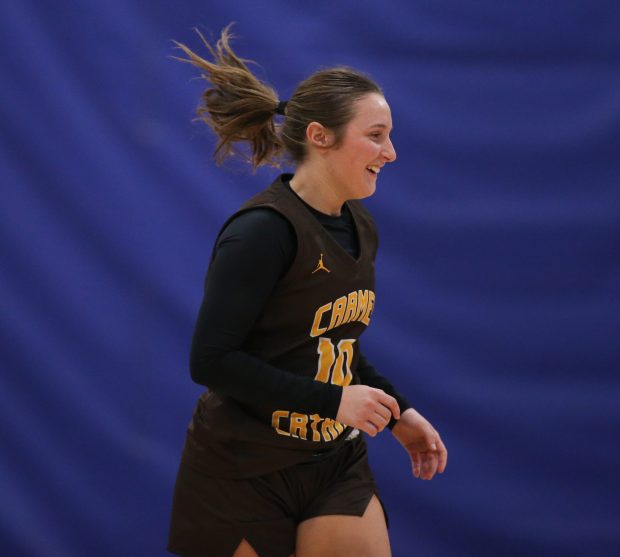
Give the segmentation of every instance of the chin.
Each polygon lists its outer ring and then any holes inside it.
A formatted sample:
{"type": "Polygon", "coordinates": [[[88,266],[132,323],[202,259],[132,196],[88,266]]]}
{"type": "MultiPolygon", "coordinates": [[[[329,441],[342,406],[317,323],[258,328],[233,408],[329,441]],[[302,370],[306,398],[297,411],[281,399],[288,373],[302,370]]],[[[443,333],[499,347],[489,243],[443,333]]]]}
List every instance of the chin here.
{"type": "Polygon", "coordinates": [[[358,192],[357,194],[350,196],[348,200],[362,200],[371,197],[374,193],[374,191],[368,191],[370,192],[360,193],[358,192]]]}
{"type": "Polygon", "coordinates": [[[376,189],[376,183],[377,182],[369,184],[365,184],[365,187],[359,189],[356,193],[355,199],[363,199],[371,196],[375,193],[376,189]]]}
{"type": "Polygon", "coordinates": [[[371,196],[375,193],[376,189],[376,180],[370,180],[364,176],[364,178],[355,183],[349,180],[349,186],[347,189],[347,199],[358,200],[366,198],[371,196]]]}
{"type": "Polygon", "coordinates": [[[376,186],[371,187],[365,196],[364,194],[364,198],[363,196],[362,199],[368,197],[372,196],[375,192],[376,190],[376,186]]]}

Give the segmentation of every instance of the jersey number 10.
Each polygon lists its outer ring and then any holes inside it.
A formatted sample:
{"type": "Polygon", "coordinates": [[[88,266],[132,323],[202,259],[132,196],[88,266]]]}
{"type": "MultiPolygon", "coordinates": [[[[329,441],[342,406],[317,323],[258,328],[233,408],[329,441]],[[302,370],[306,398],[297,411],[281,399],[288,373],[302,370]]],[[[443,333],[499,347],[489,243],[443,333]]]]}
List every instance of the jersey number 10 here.
{"type": "Polygon", "coordinates": [[[317,351],[319,355],[318,370],[314,380],[326,383],[330,382],[335,385],[346,386],[350,384],[352,380],[351,364],[353,359],[353,345],[357,339],[341,339],[335,348],[331,338],[320,337],[317,351]]]}

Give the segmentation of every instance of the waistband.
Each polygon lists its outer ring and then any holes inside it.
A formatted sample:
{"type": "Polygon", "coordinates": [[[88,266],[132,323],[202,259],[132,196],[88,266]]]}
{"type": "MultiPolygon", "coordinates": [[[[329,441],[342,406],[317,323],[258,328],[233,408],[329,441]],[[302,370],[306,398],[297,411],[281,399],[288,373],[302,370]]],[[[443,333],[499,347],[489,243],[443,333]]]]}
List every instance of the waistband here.
{"type": "Polygon", "coordinates": [[[361,439],[360,432],[358,429],[354,428],[348,434],[343,441],[339,443],[335,446],[314,452],[308,460],[301,463],[303,465],[317,462],[331,457],[338,453],[344,446],[357,439],[361,439]]]}

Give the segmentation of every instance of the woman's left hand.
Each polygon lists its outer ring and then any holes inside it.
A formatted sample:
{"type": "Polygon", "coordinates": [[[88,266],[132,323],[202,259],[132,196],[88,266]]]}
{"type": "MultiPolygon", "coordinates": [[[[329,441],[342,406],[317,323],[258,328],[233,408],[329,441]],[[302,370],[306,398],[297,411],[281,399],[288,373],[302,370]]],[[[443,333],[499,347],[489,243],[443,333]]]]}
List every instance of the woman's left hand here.
{"type": "Polygon", "coordinates": [[[413,408],[409,408],[401,414],[400,418],[392,428],[392,433],[409,454],[412,464],[413,475],[418,478],[429,480],[433,478],[436,473],[443,473],[447,464],[447,450],[438,433],[426,419],[413,408]]]}

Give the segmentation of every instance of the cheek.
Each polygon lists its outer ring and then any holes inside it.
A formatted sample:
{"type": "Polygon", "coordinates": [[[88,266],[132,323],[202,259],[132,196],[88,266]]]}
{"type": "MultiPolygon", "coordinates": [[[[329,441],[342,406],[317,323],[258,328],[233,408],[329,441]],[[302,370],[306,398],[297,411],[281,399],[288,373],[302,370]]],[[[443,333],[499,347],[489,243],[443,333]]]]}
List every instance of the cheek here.
{"type": "Polygon", "coordinates": [[[365,150],[367,157],[375,161],[379,156],[382,150],[381,145],[374,141],[370,141],[366,144],[366,148],[365,150]]]}
{"type": "Polygon", "coordinates": [[[355,160],[360,164],[365,166],[377,160],[381,152],[380,146],[374,142],[370,141],[360,142],[357,146],[355,150],[355,160]]]}

